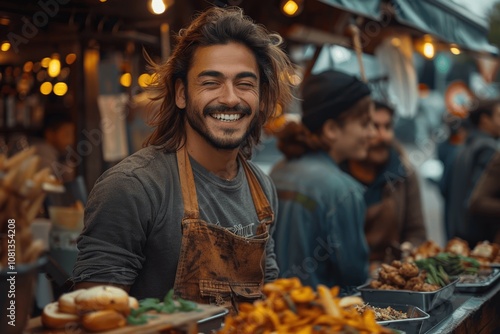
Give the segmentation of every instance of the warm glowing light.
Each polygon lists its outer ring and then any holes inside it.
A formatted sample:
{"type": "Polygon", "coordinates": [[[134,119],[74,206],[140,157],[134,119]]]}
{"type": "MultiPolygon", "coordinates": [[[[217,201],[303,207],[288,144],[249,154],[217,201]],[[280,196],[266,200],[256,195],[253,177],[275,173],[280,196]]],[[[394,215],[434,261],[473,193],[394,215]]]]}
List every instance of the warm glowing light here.
{"type": "Polygon", "coordinates": [[[144,73],[139,76],[138,81],[139,86],[144,88],[150,85],[151,83],[152,77],[148,73],[144,73]]]}
{"type": "Polygon", "coordinates": [[[59,59],[59,55],[55,54],[54,54],[51,59],[49,63],[48,70],[47,70],[50,77],[56,77],[59,75],[61,68],[61,63],[59,59]]]}
{"type": "Polygon", "coordinates": [[[461,51],[458,47],[454,46],[453,46],[451,47],[450,48],[450,52],[455,55],[459,55],[461,52],[461,51]]]}
{"type": "Polygon", "coordinates": [[[32,61],[28,61],[24,64],[23,69],[23,71],[26,72],[31,72],[33,68],[33,64],[34,65],[32,61]]]}
{"type": "Polygon", "coordinates": [[[68,65],[71,65],[76,59],[76,55],[75,53],[71,53],[66,56],[65,60],[68,65]]]}
{"type": "Polygon", "coordinates": [[[66,94],[68,90],[68,87],[66,83],[62,82],[59,82],[54,85],[53,90],[54,94],[58,96],[62,96],[66,94]]]}
{"type": "Polygon", "coordinates": [[[44,68],[48,68],[49,66],[49,62],[50,64],[51,59],[50,57],[46,57],[41,60],[41,66],[44,68]]]}
{"type": "Polygon", "coordinates": [[[282,6],[282,10],[286,15],[291,16],[295,16],[299,14],[301,9],[299,4],[297,1],[291,0],[286,0],[282,6]]]}
{"type": "Polygon", "coordinates": [[[52,89],[52,84],[49,82],[45,82],[41,84],[40,89],[41,94],[45,95],[49,95],[51,93],[52,89]]]}
{"type": "Polygon", "coordinates": [[[130,73],[125,73],[121,75],[120,80],[120,84],[125,87],[130,87],[132,82],[132,77],[130,73]]]}
{"type": "Polygon", "coordinates": [[[107,1],[108,0],[98,0],[102,3],[103,3],[107,1]]]}
{"type": "Polygon", "coordinates": [[[434,57],[435,52],[433,44],[430,42],[425,42],[423,48],[423,53],[425,57],[430,59],[434,57]]]}
{"type": "Polygon", "coordinates": [[[3,42],[0,47],[0,50],[5,52],[9,50],[11,46],[12,45],[8,42],[3,42]]]}
{"type": "Polygon", "coordinates": [[[163,0],[151,0],[150,3],[150,9],[152,12],[153,13],[158,15],[164,13],[166,9],[166,6],[163,0]]]}

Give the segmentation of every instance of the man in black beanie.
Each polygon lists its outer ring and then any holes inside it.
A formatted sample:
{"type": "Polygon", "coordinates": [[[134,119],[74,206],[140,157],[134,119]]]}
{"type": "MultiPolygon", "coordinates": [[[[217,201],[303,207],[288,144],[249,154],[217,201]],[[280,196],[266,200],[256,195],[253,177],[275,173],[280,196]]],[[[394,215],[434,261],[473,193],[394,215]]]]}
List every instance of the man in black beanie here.
{"type": "Polygon", "coordinates": [[[374,133],[371,115],[373,107],[368,86],[353,76],[332,70],[309,76],[304,82],[302,90],[302,102],[303,115],[301,124],[289,123],[278,135],[278,146],[287,158],[272,169],[271,176],[277,188],[279,203],[278,220],[275,233],[275,250],[282,277],[299,277],[303,283],[314,287],[321,283],[327,286],[340,286],[343,293],[349,293],[353,287],[363,284],[368,277],[368,248],[364,233],[365,205],[362,186],[339,168],[339,164],[348,159],[362,159],[366,157],[369,142],[374,133]]]}

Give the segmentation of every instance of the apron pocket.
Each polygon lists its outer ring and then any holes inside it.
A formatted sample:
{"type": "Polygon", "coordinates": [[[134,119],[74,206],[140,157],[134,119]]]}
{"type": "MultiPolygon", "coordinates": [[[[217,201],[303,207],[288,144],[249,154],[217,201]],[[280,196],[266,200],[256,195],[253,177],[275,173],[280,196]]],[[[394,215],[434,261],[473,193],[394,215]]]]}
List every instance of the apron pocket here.
{"type": "Polygon", "coordinates": [[[230,283],[230,287],[238,302],[252,302],[263,297],[262,292],[262,287],[260,283],[230,283]]]}
{"type": "Polygon", "coordinates": [[[208,303],[214,305],[225,307],[232,307],[231,298],[231,293],[232,291],[229,282],[221,282],[219,281],[203,279],[199,281],[200,296],[208,303]]]}
{"type": "Polygon", "coordinates": [[[262,298],[261,286],[260,282],[239,283],[237,282],[224,282],[212,280],[200,280],[199,283],[201,297],[209,304],[227,307],[232,307],[234,302],[238,303],[247,302],[251,303],[256,300],[262,298]]]}

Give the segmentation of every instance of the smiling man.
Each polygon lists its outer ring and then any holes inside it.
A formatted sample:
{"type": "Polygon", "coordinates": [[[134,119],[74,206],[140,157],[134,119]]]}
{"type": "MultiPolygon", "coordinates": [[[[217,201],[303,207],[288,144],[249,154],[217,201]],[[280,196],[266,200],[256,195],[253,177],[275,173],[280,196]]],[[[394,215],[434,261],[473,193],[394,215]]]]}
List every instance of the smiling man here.
{"type": "Polygon", "coordinates": [[[137,298],[153,297],[162,298],[173,287],[177,296],[202,303],[212,303],[232,308],[242,300],[260,298],[262,283],[276,279],[278,273],[271,234],[277,203],[276,191],[269,177],[249,161],[254,146],[259,143],[263,125],[274,112],[276,104],[286,105],[292,99],[291,86],[279,77],[293,69],[290,61],[280,48],[281,38],[246,18],[239,9],[212,8],[202,14],[180,33],[177,45],[168,61],[156,67],[158,81],[152,86],[163,106],[152,122],[156,129],[147,141],[147,147],[127,158],[101,176],[92,190],[85,213],[85,227],[78,241],[79,254],[72,277],[77,289],[103,283],[121,286],[137,298]]]}
{"type": "Polygon", "coordinates": [[[389,106],[383,103],[375,102],[375,111],[372,116],[376,131],[376,135],[372,138],[366,159],[360,160],[350,159],[344,168],[355,178],[366,186],[365,199],[367,207],[365,230],[368,244],[370,248],[370,260],[374,269],[381,262],[388,262],[399,257],[401,244],[408,241],[416,247],[427,239],[426,230],[423,218],[420,189],[415,171],[407,160],[401,147],[395,141],[393,125],[394,110],[389,106]]]}

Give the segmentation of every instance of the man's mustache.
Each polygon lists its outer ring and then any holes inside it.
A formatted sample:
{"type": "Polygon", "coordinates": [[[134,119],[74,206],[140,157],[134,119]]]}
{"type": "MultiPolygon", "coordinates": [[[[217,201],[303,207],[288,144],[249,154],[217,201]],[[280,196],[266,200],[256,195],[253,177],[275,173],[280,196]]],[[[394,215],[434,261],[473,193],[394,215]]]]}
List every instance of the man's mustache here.
{"type": "Polygon", "coordinates": [[[391,144],[389,143],[380,143],[375,145],[374,145],[370,147],[370,149],[375,150],[388,150],[391,146],[391,144]]]}
{"type": "Polygon", "coordinates": [[[231,107],[224,105],[222,105],[208,106],[204,108],[204,115],[206,116],[213,113],[237,112],[241,112],[247,115],[251,115],[251,110],[249,107],[238,104],[238,105],[231,107]]]}

